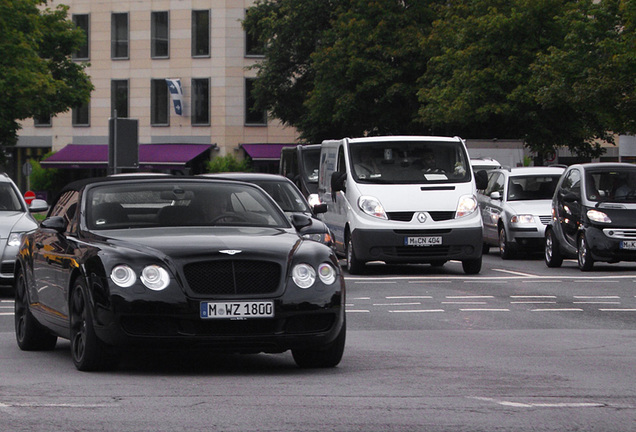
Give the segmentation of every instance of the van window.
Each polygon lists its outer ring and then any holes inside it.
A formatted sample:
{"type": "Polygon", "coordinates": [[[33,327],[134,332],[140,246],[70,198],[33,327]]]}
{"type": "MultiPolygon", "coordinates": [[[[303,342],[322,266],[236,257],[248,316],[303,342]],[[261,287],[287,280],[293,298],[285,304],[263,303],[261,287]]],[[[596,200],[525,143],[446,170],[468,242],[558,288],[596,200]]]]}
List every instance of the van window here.
{"type": "Polygon", "coordinates": [[[460,142],[403,141],[387,141],[383,142],[350,143],[350,159],[352,163],[353,178],[356,182],[367,183],[402,184],[417,183],[446,183],[469,182],[471,178],[471,171],[469,161],[463,146],[460,142]]]}

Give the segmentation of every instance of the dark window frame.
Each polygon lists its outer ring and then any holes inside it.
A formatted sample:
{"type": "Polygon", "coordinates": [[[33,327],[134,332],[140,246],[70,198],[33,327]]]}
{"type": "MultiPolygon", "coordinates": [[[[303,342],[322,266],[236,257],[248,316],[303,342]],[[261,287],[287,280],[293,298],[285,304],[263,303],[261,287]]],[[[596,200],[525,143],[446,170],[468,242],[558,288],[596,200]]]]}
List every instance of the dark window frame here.
{"type": "Polygon", "coordinates": [[[245,126],[255,126],[262,127],[267,126],[267,114],[266,110],[257,112],[253,109],[254,101],[251,95],[252,87],[253,84],[256,80],[256,78],[245,78],[244,90],[245,94],[244,102],[245,106],[244,121],[245,126]]]}
{"type": "Polygon", "coordinates": [[[169,11],[151,11],[151,58],[156,59],[166,59],[170,57],[170,18],[169,11]],[[161,29],[158,25],[157,18],[160,16],[165,16],[165,34],[157,34],[161,29]],[[165,39],[165,48],[161,49],[162,43],[165,39]]]}
{"type": "Polygon", "coordinates": [[[85,127],[90,126],[90,101],[86,103],[72,109],[72,127],[85,127]],[[86,118],[86,122],[82,121],[83,116],[86,118]],[[82,115],[85,113],[85,116],[82,115]]]}
{"type": "Polygon", "coordinates": [[[85,61],[90,60],[90,14],[72,14],[72,21],[76,27],[80,29],[84,32],[85,38],[85,44],[80,48],[72,53],[72,60],[85,61]],[[81,21],[84,17],[86,20],[85,25],[81,21]]]}
{"type": "Polygon", "coordinates": [[[170,126],[170,95],[167,83],[165,79],[151,79],[151,101],[150,108],[151,126],[155,127],[158,126],[170,126]],[[158,118],[158,109],[161,109],[163,118],[158,118]],[[158,102],[162,102],[162,106],[159,106],[158,102]]]}
{"type": "Polygon", "coordinates": [[[116,60],[128,60],[130,55],[130,33],[129,12],[113,12],[111,15],[111,59],[116,60]],[[125,33],[125,38],[120,39],[120,33],[125,33]],[[125,17],[125,24],[119,20],[119,19],[125,17]],[[118,27],[123,24],[124,24],[126,28],[118,27]]]}
{"type": "Polygon", "coordinates": [[[130,98],[130,94],[129,79],[112,79],[111,82],[111,117],[115,118],[115,110],[117,110],[117,118],[129,118],[130,98]],[[121,102],[119,99],[118,91],[122,89],[118,86],[125,82],[125,88],[126,92],[125,101],[121,102]],[[125,112],[121,112],[122,103],[125,103],[125,112]]]}
{"type": "Polygon", "coordinates": [[[192,10],[191,19],[191,55],[196,58],[207,57],[211,56],[211,9],[198,9],[196,10],[192,10]],[[205,23],[206,27],[204,28],[199,28],[203,21],[199,21],[199,17],[207,13],[207,19],[205,23]]]}
{"type": "Polygon", "coordinates": [[[192,78],[191,83],[191,99],[192,103],[191,122],[192,126],[210,126],[211,118],[211,111],[210,78],[192,78]],[[198,89],[199,83],[205,83],[206,89],[203,102],[199,102],[199,98],[201,94],[198,89]],[[201,107],[204,110],[201,112],[201,107]]]}

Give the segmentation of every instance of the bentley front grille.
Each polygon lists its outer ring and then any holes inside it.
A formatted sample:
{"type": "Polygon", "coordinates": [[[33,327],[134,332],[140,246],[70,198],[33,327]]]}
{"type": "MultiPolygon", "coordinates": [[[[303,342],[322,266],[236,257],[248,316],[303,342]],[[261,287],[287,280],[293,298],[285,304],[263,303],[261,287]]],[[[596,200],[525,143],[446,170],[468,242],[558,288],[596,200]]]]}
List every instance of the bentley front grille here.
{"type": "Polygon", "coordinates": [[[274,293],[279,287],[281,276],[281,266],[275,262],[247,260],[220,260],[191,263],[184,266],[184,273],[189,286],[195,293],[205,295],[242,295],[274,293]]]}

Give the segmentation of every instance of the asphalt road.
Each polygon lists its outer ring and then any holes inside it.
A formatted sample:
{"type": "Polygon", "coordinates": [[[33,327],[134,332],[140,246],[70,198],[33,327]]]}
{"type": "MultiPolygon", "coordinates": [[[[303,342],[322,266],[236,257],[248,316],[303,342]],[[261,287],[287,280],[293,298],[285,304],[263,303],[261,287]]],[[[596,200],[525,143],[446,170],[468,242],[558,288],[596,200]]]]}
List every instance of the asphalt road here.
{"type": "Polygon", "coordinates": [[[63,430],[174,431],[184,430],[269,431],[636,431],[636,310],[636,264],[598,264],[593,272],[582,273],[568,260],[561,269],[549,269],[536,257],[507,261],[488,254],[481,275],[465,276],[459,263],[450,262],[440,269],[427,266],[372,266],[365,277],[347,277],[347,305],[348,337],[344,359],[337,368],[325,370],[300,370],[289,355],[216,356],[193,353],[139,353],[125,357],[118,370],[100,373],[80,373],[72,366],[68,342],[60,341],[54,352],[21,352],[16,346],[13,330],[13,302],[7,295],[0,295],[0,430],[15,431],[63,430]]]}

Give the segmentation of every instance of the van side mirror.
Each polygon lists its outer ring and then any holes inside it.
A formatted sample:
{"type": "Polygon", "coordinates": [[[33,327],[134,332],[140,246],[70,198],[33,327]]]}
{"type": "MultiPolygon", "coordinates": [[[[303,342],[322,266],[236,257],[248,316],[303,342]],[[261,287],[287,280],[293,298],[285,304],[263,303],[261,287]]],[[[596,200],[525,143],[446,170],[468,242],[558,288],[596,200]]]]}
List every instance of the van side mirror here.
{"type": "Polygon", "coordinates": [[[487,188],[488,182],[488,176],[486,171],[484,170],[480,170],[475,173],[475,175],[476,189],[481,190],[483,190],[487,188]]]}
{"type": "Polygon", "coordinates": [[[340,191],[346,191],[345,183],[346,181],[347,176],[346,172],[334,172],[331,177],[331,185],[332,193],[334,193],[340,191]]]}

